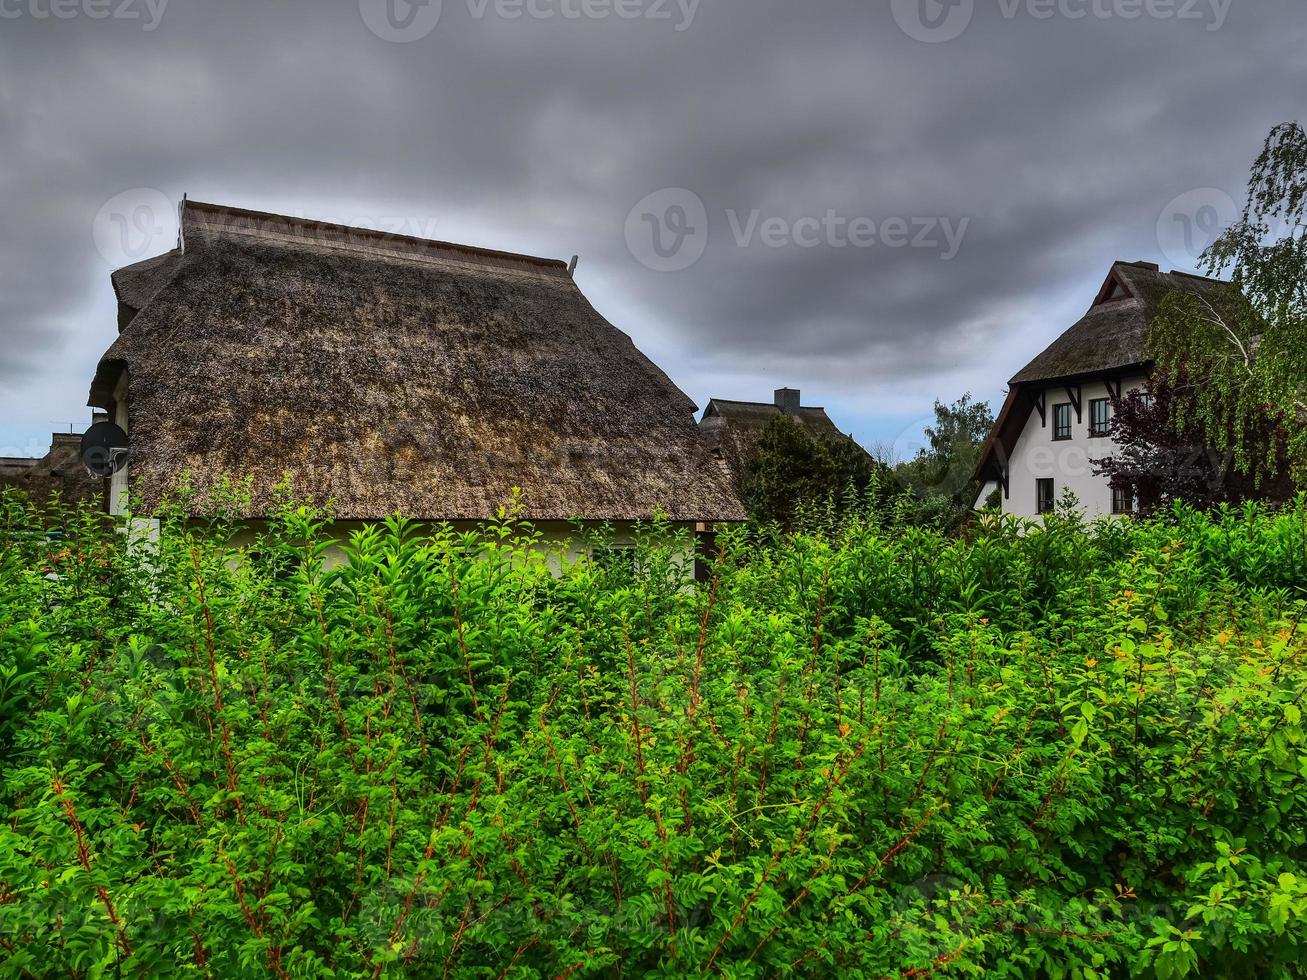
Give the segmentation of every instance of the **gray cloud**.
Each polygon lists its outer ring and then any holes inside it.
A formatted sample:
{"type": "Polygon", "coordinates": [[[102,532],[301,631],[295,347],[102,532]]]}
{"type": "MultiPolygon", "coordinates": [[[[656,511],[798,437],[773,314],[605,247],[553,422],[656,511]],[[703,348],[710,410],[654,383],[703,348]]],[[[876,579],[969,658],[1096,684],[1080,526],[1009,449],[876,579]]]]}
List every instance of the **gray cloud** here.
{"type": "Polygon", "coordinates": [[[104,202],[131,187],[366,224],[398,224],[408,232],[560,257],[582,253],[579,281],[598,306],[702,404],[708,396],[763,397],[781,383],[801,385],[867,442],[892,439],[927,413],[934,397],[999,396],[1005,379],[1084,309],[1113,258],[1161,259],[1156,225],[1166,203],[1191,188],[1214,186],[1240,198],[1247,168],[1271,125],[1301,112],[1307,15],[1298,0],[1236,0],[1220,30],[1180,20],[1004,15],[1014,0],[977,0],[971,26],[949,43],[923,44],[900,31],[886,1],[702,0],[686,30],[661,20],[511,19],[475,15],[467,0],[445,0],[439,24],[421,41],[388,44],[367,29],[357,3],[170,1],[153,32],[139,20],[36,18],[40,0],[7,1],[0,24],[0,188],[6,207],[0,238],[0,447],[29,445],[55,424],[80,419],[91,368],[116,331],[107,264],[96,248],[91,225],[104,202]],[[756,212],[760,218],[971,219],[956,257],[942,262],[938,248],[737,245],[727,216],[756,212]],[[626,217],[635,203],[660,188],[685,188],[703,200],[710,222],[702,260],[682,272],[652,272],[627,250],[626,217]]]}

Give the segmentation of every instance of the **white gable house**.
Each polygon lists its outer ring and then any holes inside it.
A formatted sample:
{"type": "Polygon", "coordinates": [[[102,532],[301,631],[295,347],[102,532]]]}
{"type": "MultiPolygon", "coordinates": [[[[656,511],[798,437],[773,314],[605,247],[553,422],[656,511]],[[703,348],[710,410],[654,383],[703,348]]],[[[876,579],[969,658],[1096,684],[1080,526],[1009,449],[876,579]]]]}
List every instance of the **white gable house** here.
{"type": "Polygon", "coordinates": [[[1032,518],[1051,511],[1069,489],[1087,517],[1133,512],[1135,504],[1126,494],[1114,493],[1106,477],[1095,474],[1092,462],[1111,456],[1116,450],[1112,429],[1113,401],[1145,383],[1154,367],[1144,352],[1148,325],[1164,297],[1175,291],[1209,294],[1229,288],[1227,283],[1179,272],[1163,273],[1156,264],[1116,262],[1086,315],[1015,375],[976,472],[983,486],[976,506],[983,506],[997,493],[1002,512],[1032,518]]]}

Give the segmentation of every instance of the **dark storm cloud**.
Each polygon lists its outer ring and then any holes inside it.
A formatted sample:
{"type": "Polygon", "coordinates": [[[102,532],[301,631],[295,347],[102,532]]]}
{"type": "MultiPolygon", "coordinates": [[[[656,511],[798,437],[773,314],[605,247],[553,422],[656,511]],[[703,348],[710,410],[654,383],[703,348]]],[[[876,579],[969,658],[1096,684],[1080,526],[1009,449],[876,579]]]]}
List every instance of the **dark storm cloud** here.
{"type": "MultiPolygon", "coordinates": [[[[933,397],[999,396],[1004,380],[1083,309],[1113,259],[1153,258],[1170,267],[1156,233],[1166,204],[1192,188],[1217,187],[1238,198],[1247,168],[1270,125],[1301,113],[1307,14],[1297,0],[1235,0],[1220,23],[1132,13],[1131,0],[977,0],[968,28],[944,44],[916,41],[895,22],[913,7],[894,0],[800,4],[778,0],[708,0],[660,5],[672,18],[654,18],[654,0],[531,0],[444,0],[439,21],[423,39],[390,44],[364,24],[371,1],[137,4],[138,19],[93,16],[95,0],[67,0],[73,17],[39,16],[49,0],[0,0],[0,187],[6,206],[0,242],[0,445],[30,441],[53,421],[80,418],[90,371],[115,332],[108,264],[92,233],[105,201],[134,188],[308,215],[562,257],[581,252],[580,282],[597,304],[701,403],[710,395],[757,397],[789,381],[845,413],[841,421],[872,441],[927,413],[933,397]],[[678,272],[647,268],[648,247],[629,248],[630,210],[653,191],[690,192],[708,217],[701,259],[678,272]],[[915,232],[931,221],[965,229],[957,249],[846,242],[851,221],[893,233],[897,218],[915,232]],[[766,221],[783,230],[770,246],[760,231],[766,221]]],[[[396,6],[420,26],[431,8],[396,6]]],[[[158,230],[156,252],[171,246],[170,229],[158,230]]],[[[923,0],[927,14],[954,9],[923,0]]]]}

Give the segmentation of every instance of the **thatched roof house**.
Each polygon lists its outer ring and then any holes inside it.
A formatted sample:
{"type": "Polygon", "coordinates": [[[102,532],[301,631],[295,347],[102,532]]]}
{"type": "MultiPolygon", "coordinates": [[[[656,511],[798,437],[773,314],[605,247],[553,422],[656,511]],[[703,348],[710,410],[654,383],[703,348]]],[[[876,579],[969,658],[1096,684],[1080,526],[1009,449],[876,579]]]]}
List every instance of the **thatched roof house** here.
{"type": "Polygon", "coordinates": [[[1150,376],[1154,367],[1145,350],[1147,330],[1163,299],[1172,292],[1187,292],[1216,302],[1232,288],[1230,283],[1180,272],[1163,273],[1155,263],[1116,261],[1085,315],[1014,375],[975,474],[983,486],[981,501],[997,488],[1002,491],[1004,511],[1030,516],[1044,512],[1048,494],[1071,489],[1091,513],[1119,512],[1130,508],[1130,501],[1114,500],[1104,478],[1093,475],[1089,461],[1111,453],[1110,401],[1150,376]],[[1056,443],[1053,465],[1030,460],[1033,449],[1048,449],[1043,443],[1056,443]]]}
{"type": "Polygon", "coordinates": [[[184,479],[203,492],[227,477],[253,480],[248,518],[269,515],[275,485],[287,474],[296,494],[333,503],[341,520],[375,519],[397,512],[427,520],[489,520],[520,486],[527,519],[621,521],[645,519],[659,509],[678,522],[731,521],[745,516],[726,471],[697,436],[693,403],[628,338],[597,313],[574,283],[566,263],[187,201],[182,205],[180,248],[114,273],[120,335],[98,364],[89,402],[112,411],[130,435],[132,508],[148,513],[184,479]]]}
{"type": "Polygon", "coordinates": [[[700,429],[707,443],[728,466],[738,489],[742,487],[757,454],[760,441],[768,427],[778,416],[787,415],[806,427],[813,436],[830,441],[852,441],[850,437],[839,430],[822,407],[801,405],[801,392],[796,389],[783,388],[775,390],[773,403],[735,401],[715,398],[711,399],[700,422],[700,429]]]}

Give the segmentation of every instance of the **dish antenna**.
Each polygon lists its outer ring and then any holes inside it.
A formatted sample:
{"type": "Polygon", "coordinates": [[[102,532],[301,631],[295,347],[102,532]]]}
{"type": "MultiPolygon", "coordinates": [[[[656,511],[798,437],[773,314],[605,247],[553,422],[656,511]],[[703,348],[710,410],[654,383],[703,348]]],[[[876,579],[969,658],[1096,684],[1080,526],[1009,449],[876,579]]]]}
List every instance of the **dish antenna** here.
{"type": "Polygon", "coordinates": [[[92,476],[102,478],[109,477],[120,471],[128,463],[129,451],[128,436],[124,430],[116,424],[106,421],[94,424],[83,434],[80,449],[81,460],[92,476]]]}

